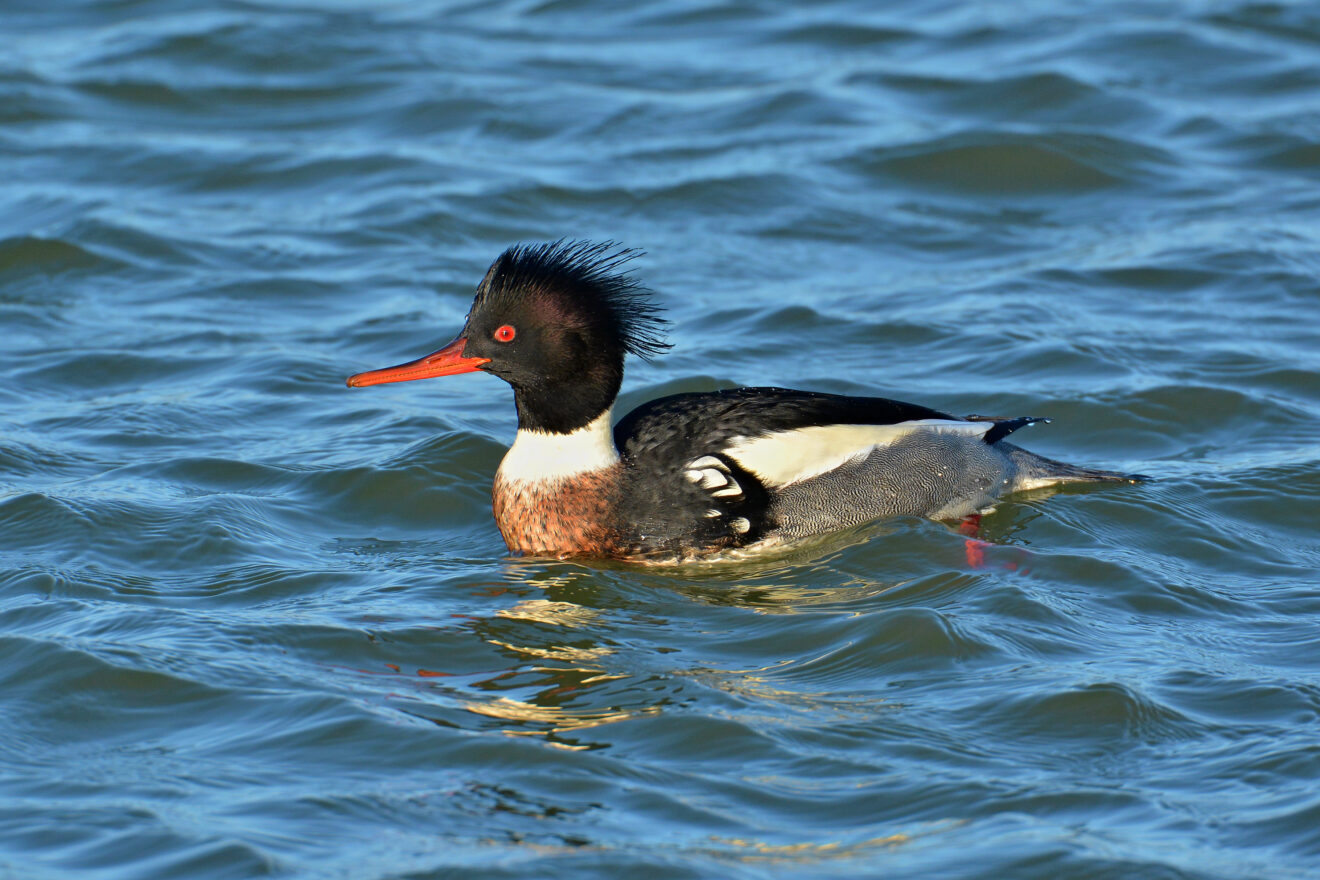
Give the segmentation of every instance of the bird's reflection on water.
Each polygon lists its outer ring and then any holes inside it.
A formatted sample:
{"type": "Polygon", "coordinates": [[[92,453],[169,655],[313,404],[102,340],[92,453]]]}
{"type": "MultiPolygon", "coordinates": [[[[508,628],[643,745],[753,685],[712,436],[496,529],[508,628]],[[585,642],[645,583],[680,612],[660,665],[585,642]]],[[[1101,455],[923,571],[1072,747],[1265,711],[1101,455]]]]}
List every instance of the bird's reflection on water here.
{"type": "MultiPolygon", "coordinates": [[[[389,694],[391,704],[404,712],[442,724],[537,738],[560,749],[583,750],[606,748],[613,744],[600,728],[658,714],[689,702],[693,685],[731,695],[757,693],[792,712],[836,708],[847,713],[849,700],[827,700],[800,687],[783,687],[775,682],[784,672],[822,661],[816,653],[787,639],[783,655],[770,665],[734,663],[737,640],[757,637],[745,615],[842,614],[850,617],[892,593],[896,609],[915,601],[932,568],[948,570],[958,584],[967,583],[959,530],[919,520],[875,523],[826,538],[811,539],[760,558],[665,567],[535,559],[506,560],[493,584],[489,579],[475,591],[497,606],[445,623],[448,639],[436,639],[437,651],[449,639],[474,637],[505,662],[479,672],[447,670],[440,659],[411,670],[401,664],[388,664],[409,687],[389,694]],[[682,628],[692,603],[729,609],[732,636],[712,635],[712,642],[696,639],[682,628]]],[[[1018,505],[984,519],[977,538],[993,551],[1023,552],[1007,545],[1032,509],[1018,505]]]]}

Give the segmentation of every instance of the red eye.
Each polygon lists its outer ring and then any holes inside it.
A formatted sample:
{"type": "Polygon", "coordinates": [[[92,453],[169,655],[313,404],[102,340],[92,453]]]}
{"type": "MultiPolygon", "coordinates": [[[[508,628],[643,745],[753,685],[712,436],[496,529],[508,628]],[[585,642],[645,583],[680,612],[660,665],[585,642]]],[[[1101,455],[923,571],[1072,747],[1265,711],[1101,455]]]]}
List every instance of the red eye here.
{"type": "Polygon", "coordinates": [[[495,340],[504,343],[512,341],[516,335],[516,331],[514,327],[506,324],[501,326],[494,332],[493,336],[495,340]]]}

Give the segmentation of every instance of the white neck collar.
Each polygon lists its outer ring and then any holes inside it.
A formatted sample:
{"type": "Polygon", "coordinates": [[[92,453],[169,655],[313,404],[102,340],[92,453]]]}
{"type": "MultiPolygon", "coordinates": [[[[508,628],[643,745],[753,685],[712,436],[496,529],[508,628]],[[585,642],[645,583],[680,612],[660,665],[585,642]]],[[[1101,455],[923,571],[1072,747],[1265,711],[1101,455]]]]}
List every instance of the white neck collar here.
{"type": "Polygon", "coordinates": [[[611,425],[611,410],[607,410],[587,425],[567,434],[552,433],[519,428],[513,445],[506,454],[499,468],[499,476],[506,481],[539,482],[563,479],[611,467],[620,460],[614,443],[611,425]]]}

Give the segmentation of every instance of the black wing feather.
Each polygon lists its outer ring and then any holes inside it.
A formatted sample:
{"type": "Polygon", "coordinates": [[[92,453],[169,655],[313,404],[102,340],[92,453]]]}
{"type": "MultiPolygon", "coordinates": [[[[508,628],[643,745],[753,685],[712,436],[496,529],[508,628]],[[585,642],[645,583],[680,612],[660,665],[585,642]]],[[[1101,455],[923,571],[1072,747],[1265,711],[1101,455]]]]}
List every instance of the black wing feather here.
{"type": "Polygon", "coordinates": [[[613,430],[619,451],[639,462],[658,457],[671,458],[664,453],[677,454],[720,451],[733,436],[746,437],[818,425],[847,424],[891,424],[924,419],[962,420],[954,416],[923,406],[877,397],[857,397],[768,387],[679,394],[661,398],[639,406],[620,421],[613,430]]]}

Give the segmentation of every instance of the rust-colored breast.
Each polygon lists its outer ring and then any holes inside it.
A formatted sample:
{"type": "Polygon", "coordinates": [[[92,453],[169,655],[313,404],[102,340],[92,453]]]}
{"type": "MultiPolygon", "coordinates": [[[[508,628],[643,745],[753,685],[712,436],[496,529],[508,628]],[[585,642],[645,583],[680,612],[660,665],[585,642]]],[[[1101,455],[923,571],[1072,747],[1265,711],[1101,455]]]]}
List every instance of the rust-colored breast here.
{"type": "Polygon", "coordinates": [[[615,512],[621,468],[615,467],[570,478],[541,482],[506,481],[498,473],[493,487],[493,508],[497,526],[511,552],[535,555],[617,555],[623,551],[623,540],[617,527],[615,512]]]}

